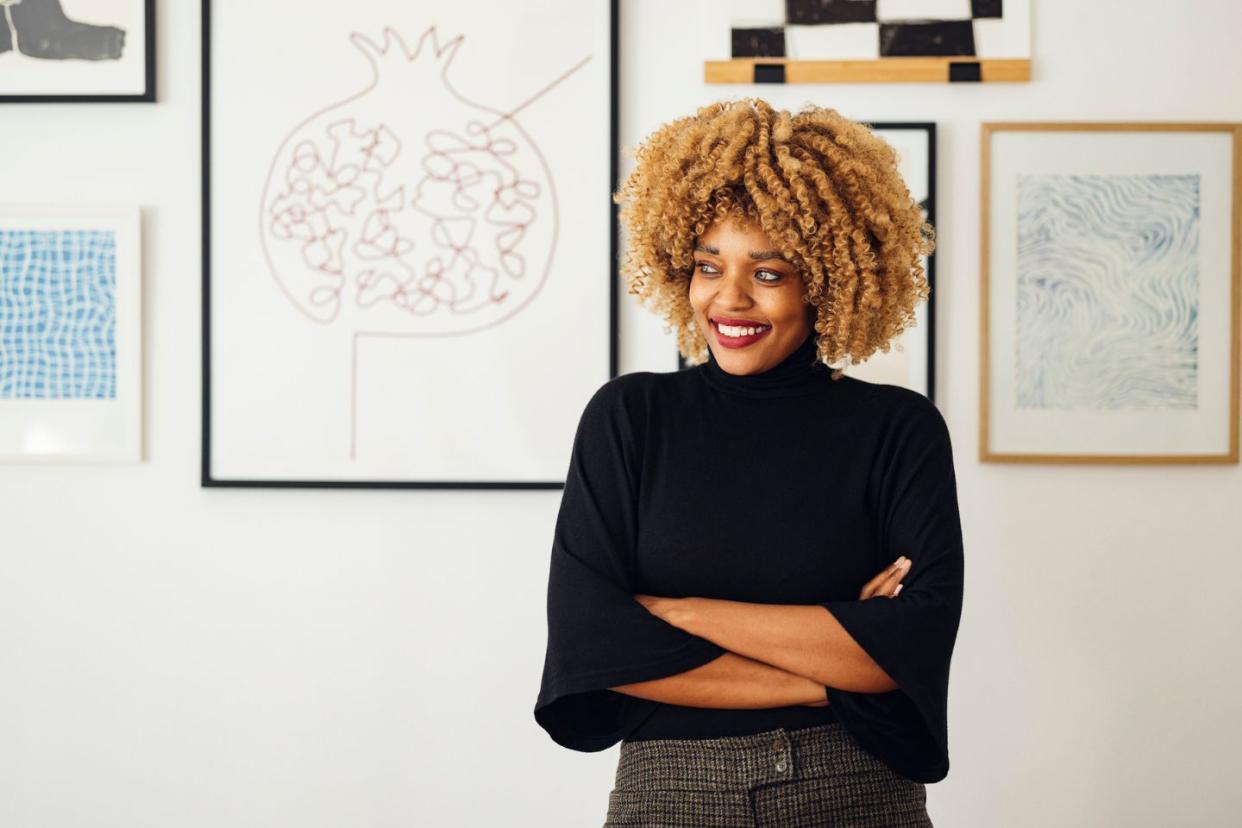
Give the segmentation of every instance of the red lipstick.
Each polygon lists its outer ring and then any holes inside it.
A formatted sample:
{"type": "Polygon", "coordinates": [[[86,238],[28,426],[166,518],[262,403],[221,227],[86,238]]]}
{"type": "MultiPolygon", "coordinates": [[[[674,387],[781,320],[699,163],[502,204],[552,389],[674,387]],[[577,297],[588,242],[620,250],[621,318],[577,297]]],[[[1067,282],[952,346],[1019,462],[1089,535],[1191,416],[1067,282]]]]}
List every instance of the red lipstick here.
{"type": "MultiPolygon", "coordinates": [[[[772,330],[770,325],[752,334],[734,337],[726,334],[721,331],[717,323],[720,322],[729,325],[735,324],[730,318],[722,317],[716,317],[711,320],[711,327],[715,334],[717,341],[723,346],[729,348],[741,348],[746,347],[760,340],[772,330]]],[[[742,321],[742,325],[746,327],[755,327],[758,323],[742,321]]]]}

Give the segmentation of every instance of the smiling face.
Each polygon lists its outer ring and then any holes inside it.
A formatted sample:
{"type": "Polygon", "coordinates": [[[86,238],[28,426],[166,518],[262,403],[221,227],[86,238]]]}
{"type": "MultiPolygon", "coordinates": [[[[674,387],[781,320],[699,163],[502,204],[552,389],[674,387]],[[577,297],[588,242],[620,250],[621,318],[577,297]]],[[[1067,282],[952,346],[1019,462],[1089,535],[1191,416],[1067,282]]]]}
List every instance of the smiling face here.
{"type": "Polygon", "coordinates": [[[710,226],[696,241],[689,299],[698,325],[720,367],[731,374],[744,375],[764,372],[780,363],[800,345],[811,332],[815,308],[803,301],[804,285],[796,267],[784,258],[754,220],[725,219],[710,226]]]}

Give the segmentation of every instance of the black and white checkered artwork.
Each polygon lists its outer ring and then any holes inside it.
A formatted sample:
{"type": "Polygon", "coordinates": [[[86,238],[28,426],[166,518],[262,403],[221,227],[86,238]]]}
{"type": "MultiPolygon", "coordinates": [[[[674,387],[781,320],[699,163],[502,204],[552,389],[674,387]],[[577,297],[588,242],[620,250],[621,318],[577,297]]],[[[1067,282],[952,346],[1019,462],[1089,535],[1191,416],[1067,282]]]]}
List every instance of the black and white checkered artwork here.
{"type": "MultiPolygon", "coordinates": [[[[1030,0],[733,0],[725,5],[714,1],[703,11],[716,17],[707,23],[710,44],[721,47],[719,26],[727,26],[728,58],[783,58],[807,60],[861,60],[894,57],[930,57],[1029,58],[1028,24],[1030,0]],[[720,15],[726,5],[729,15],[720,15]]],[[[709,48],[709,52],[718,53],[719,48],[709,48]]]]}

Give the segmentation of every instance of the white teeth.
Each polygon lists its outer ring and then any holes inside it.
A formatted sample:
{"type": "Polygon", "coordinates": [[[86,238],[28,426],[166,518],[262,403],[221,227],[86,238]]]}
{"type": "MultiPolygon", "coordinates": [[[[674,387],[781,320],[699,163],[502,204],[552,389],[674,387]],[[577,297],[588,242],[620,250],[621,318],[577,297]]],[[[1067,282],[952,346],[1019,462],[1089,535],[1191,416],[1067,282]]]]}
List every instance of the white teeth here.
{"type": "Polygon", "coordinates": [[[731,337],[737,337],[750,335],[763,330],[767,330],[771,326],[745,327],[738,327],[717,323],[719,330],[724,334],[731,337]]]}

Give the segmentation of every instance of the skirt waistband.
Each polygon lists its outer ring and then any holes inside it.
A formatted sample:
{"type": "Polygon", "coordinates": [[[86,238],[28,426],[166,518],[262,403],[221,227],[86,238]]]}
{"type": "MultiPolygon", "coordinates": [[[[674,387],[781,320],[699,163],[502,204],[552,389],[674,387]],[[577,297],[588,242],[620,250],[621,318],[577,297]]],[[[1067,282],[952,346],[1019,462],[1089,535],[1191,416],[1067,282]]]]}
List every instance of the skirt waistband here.
{"type": "Polygon", "coordinates": [[[654,788],[696,790],[716,790],[764,783],[858,772],[886,771],[888,767],[862,749],[840,722],[792,730],[781,728],[744,736],[733,736],[705,739],[656,739],[621,742],[615,785],[616,790],[654,788]]]}

